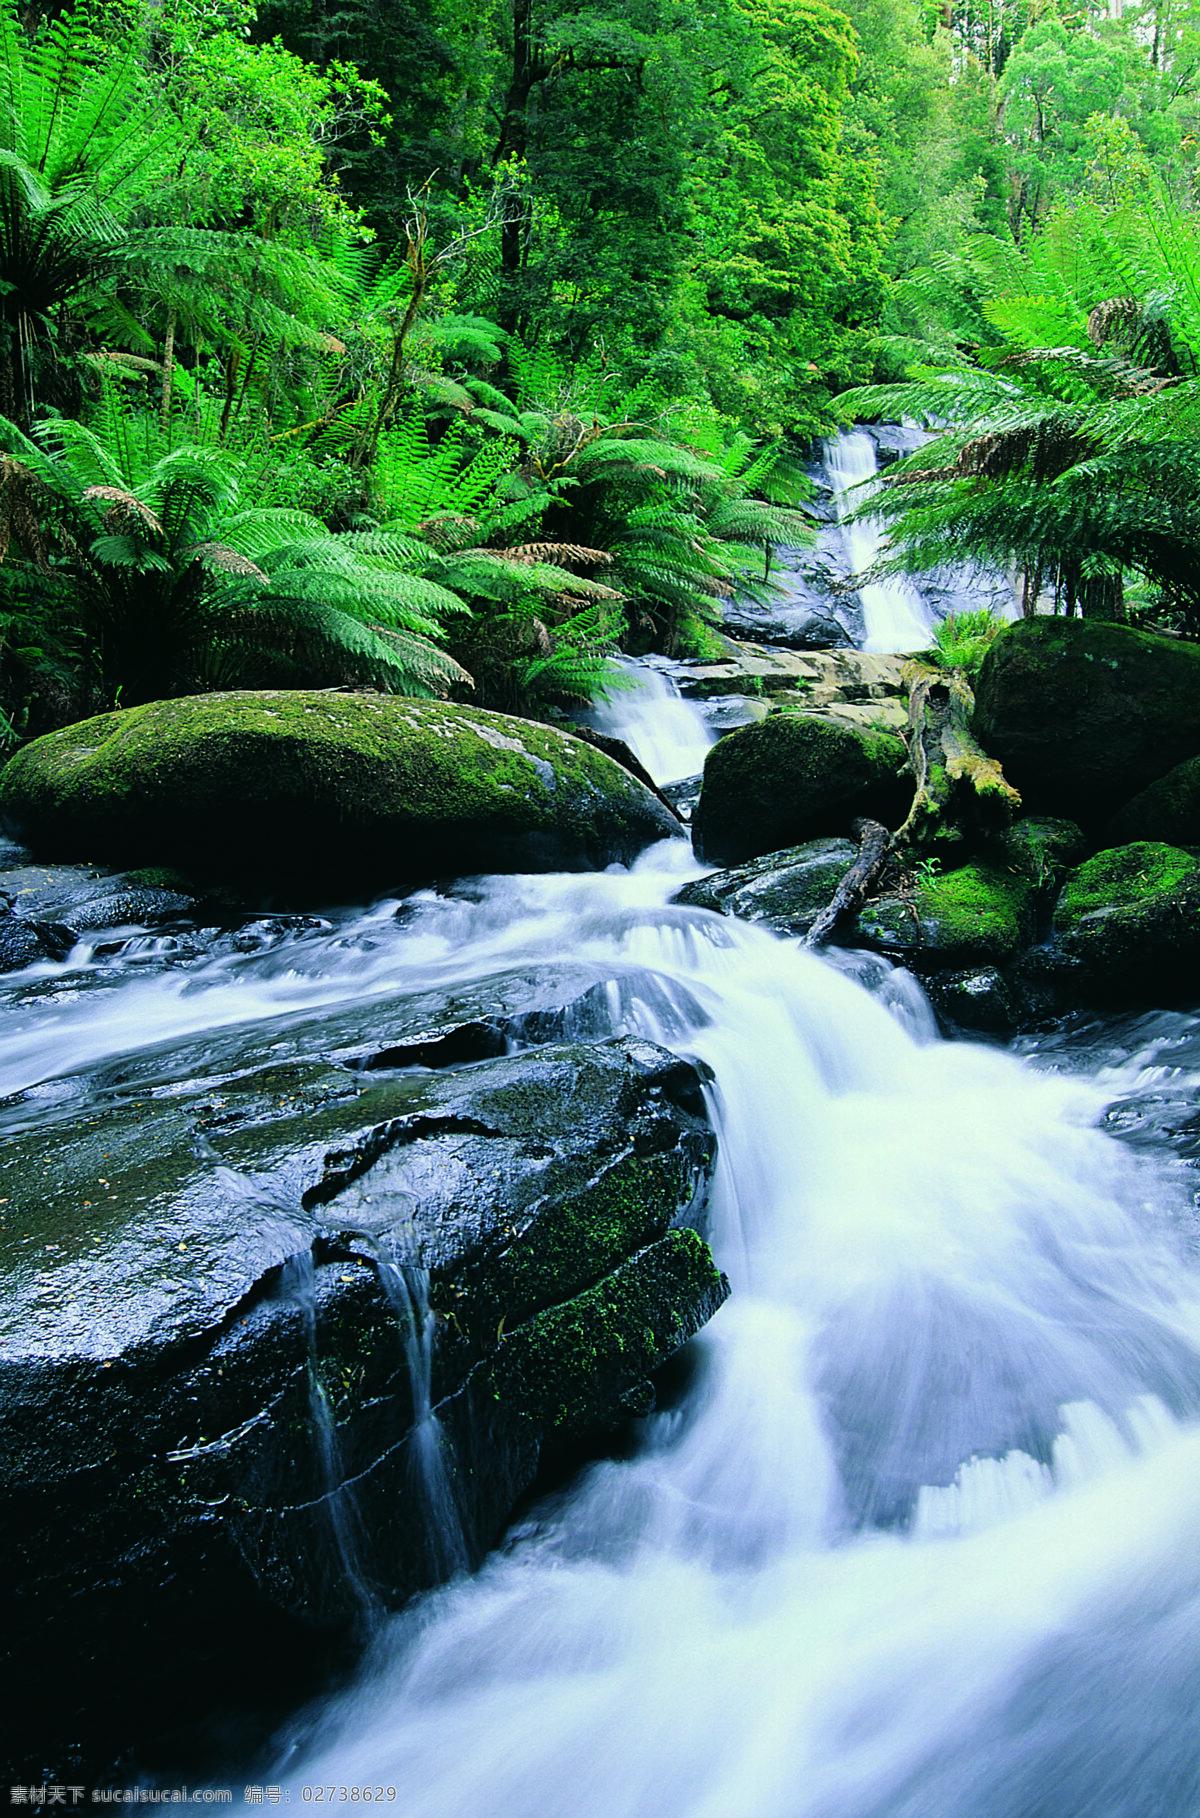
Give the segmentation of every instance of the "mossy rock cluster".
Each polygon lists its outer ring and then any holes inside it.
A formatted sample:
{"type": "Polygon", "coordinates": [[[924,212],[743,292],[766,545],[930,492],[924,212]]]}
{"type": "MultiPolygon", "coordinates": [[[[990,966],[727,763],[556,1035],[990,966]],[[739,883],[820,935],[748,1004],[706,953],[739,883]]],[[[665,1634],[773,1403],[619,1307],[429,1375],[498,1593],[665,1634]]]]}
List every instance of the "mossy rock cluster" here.
{"type": "MultiPolygon", "coordinates": [[[[974,731],[984,747],[1000,761],[1010,782],[1020,790],[1028,812],[1071,817],[1094,835],[1101,835],[1121,810],[1164,773],[1200,754],[1200,647],[1102,622],[1039,616],[1007,627],[994,641],[983,663],[976,692],[974,731]]],[[[1130,819],[1119,828],[1122,836],[1156,837],[1130,819]]]]}
{"type": "Polygon", "coordinates": [[[679,835],[679,826],[664,804],[603,752],[548,726],[453,705],[375,695],[258,691],[187,697],[101,715],[31,742],[0,772],[0,821],[41,856],[96,860],[123,865],[175,865],[191,876],[327,894],[486,871],[590,869],[629,859],[655,839],[679,835]]]}
{"type": "Polygon", "coordinates": [[[712,748],[706,761],[701,797],[692,822],[697,853],[709,863],[730,866],[822,836],[845,836],[851,821],[862,814],[893,825],[904,811],[913,789],[899,774],[906,757],[902,740],[885,731],[858,727],[811,713],[779,711],[762,723],[737,730],[712,748]]]}

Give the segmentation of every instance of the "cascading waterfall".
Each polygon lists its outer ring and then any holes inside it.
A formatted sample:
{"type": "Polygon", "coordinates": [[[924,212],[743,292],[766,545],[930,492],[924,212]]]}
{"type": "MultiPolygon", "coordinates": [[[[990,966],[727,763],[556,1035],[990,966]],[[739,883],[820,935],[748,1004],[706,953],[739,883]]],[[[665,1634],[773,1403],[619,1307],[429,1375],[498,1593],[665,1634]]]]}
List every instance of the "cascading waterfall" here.
{"type": "MultiPolygon", "coordinates": [[[[869,520],[848,521],[850,511],[860,509],[877,469],[875,446],[865,433],[858,431],[839,435],[825,443],[825,464],[832,484],[851,574],[858,575],[869,569],[878,558],[885,536],[881,526],[869,520]]],[[[869,652],[901,652],[923,649],[929,645],[933,619],[915,585],[900,576],[885,580],[866,583],[859,588],[865,631],[862,648],[869,652]]]]}
{"type": "Polygon", "coordinates": [[[597,730],[625,741],[659,786],[699,774],[716,736],[695,704],[683,699],[675,682],[652,665],[626,658],[615,661],[630,685],[593,710],[589,718],[597,730]]]}
{"type": "Polygon", "coordinates": [[[436,1575],[448,1577],[464,1569],[468,1559],[461,1518],[447,1465],[443,1428],[432,1404],[432,1351],[435,1317],[429,1302],[429,1271],[413,1264],[399,1265],[381,1252],[376,1253],[376,1264],[381,1284],[400,1321],[413,1395],[414,1425],[408,1443],[419,1503],[425,1509],[427,1550],[436,1575]]]}

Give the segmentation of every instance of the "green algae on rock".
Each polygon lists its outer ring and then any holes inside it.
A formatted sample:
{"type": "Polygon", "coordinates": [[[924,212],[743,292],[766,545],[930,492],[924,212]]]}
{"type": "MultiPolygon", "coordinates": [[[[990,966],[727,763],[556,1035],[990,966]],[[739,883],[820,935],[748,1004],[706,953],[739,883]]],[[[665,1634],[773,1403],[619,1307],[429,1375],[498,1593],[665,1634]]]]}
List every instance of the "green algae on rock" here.
{"type": "Polygon", "coordinates": [[[1105,825],[1122,805],[1171,767],[1200,753],[1200,647],[1104,622],[1041,616],[1010,625],[996,638],[984,660],[976,692],[974,727],[979,740],[1001,763],[1030,811],[1070,817],[1089,830],[1105,825]]]}
{"type": "Polygon", "coordinates": [[[101,715],[37,739],[17,753],[0,774],[0,821],[41,855],[146,865],[178,865],[191,875],[251,882],[261,887],[341,891],[486,871],[589,869],[632,859],[646,844],[681,832],[669,810],[615,762],[581,741],[542,724],[459,706],[378,695],[255,690],[181,698],[101,715]]]}
{"type": "Polygon", "coordinates": [[[1099,852],[1069,876],[1054,911],[1053,934],[1056,947],[1091,983],[1113,996],[1171,1002],[1193,994],[1200,983],[1200,859],[1178,848],[1155,842],[1139,842],[1099,852]]]}
{"type": "Polygon", "coordinates": [[[853,818],[864,814],[892,826],[913,792],[897,776],[906,758],[902,740],[885,731],[853,726],[814,714],[782,712],[735,732],[714,746],[706,759],[703,787],[692,825],[697,851],[708,862],[730,866],[820,836],[845,835],[853,818]]]}

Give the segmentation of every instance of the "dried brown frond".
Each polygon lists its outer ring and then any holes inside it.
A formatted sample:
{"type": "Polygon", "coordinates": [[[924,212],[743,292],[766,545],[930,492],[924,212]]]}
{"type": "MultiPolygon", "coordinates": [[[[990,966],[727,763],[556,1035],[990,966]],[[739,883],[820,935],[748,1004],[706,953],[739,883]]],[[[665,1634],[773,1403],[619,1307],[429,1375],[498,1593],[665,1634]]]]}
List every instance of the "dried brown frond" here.
{"type": "Polygon", "coordinates": [[[610,564],[613,559],[611,552],[580,545],[562,542],[534,542],[519,546],[507,548],[499,552],[508,558],[521,562],[574,562],[580,564],[599,565],[610,564]]]}
{"type": "Polygon", "coordinates": [[[1109,339],[1119,335],[1127,343],[1132,340],[1141,322],[1142,312],[1136,298],[1129,296],[1106,298],[1093,307],[1087,318],[1087,335],[1091,344],[1098,349],[1109,339]]]}
{"type": "Polygon", "coordinates": [[[479,531],[477,519],[464,514],[444,513],[418,522],[414,528],[414,534],[421,537],[440,553],[459,549],[479,531]]]}
{"type": "Polygon", "coordinates": [[[14,539],[22,554],[42,572],[47,571],[46,550],[43,521],[49,494],[35,474],[12,457],[0,454],[0,562],[4,559],[14,539]]]}
{"type": "Polygon", "coordinates": [[[230,546],[213,542],[201,542],[189,546],[183,553],[198,561],[206,568],[218,572],[256,578],[266,583],[268,577],[254,562],[230,546]]]}
{"type": "Polygon", "coordinates": [[[162,524],[154,512],[127,490],[111,486],[97,485],[84,489],[82,496],[85,500],[96,499],[109,503],[111,509],[106,515],[106,522],[138,517],[159,536],[163,534],[162,524]]]}

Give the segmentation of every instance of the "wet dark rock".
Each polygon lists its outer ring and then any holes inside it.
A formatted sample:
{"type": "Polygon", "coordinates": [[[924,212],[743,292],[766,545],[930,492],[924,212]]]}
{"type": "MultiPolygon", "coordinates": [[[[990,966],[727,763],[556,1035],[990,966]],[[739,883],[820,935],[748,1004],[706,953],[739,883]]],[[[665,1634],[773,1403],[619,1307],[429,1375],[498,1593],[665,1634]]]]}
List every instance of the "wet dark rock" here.
{"type": "Polygon", "coordinates": [[[293,1702],[379,1609],[483,1556],[549,1449],[610,1429],[652,1402],[652,1373],[719,1305],[727,1290],[699,1234],[715,1149],[695,1069],[635,1039],[582,1046],[560,1036],[573,1017],[586,1027],[598,981],[569,967],[550,979],[512,973],[456,995],[389,1001],[261,1025],[247,1054],[244,1031],[219,1030],[120,1060],[0,1105],[0,1417],[4,1515],[10,1561],[0,1600],[15,1689],[5,1716],[26,1779],[52,1761],[101,1767],[126,1750],[140,1760],[169,1758],[174,1727],[243,1704],[262,1712],[265,1683],[293,1702]],[[428,1376],[455,1530],[419,1466],[422,1395],[411,1369],[425,1291],[434,1321],[428,1376]],[[541,1030],[555,1045],[504,1055],[497,1045],[541,1030]]]}
{"type": "Polygon", "coordinates": [[[1192,999],[1200,988],[1200,860],[1194,854],[1161,843],[1139,842],[1100,852],[1070,874],[1055,907],[1052,929],[1054,946],[1072,972],[1072,984],[1083,995],[1125,1001],[1176,1003],[1192,999]]]}
{"type": "Polygon", "coordinates": [[[0,972],[18,971],[43,959],[60,960],[73,943],[70,932],[48,924],[30,922],[9,911],[0,915],[0,972]]]}
{"type": "Polygon", "coordinates": [[[926,974],[925,989],[944,1032],[978,1034],[1006,1037],[1013,1035],[1027,1019],[1030,1009],[1024,996],[1009,978],[992,966],[978,969],[926,974]]]}
{"type": "Polygon", "coordinates": [[[791,935],[806,933],[820,912],[826,907],[858,854],[852,841],[829,838],[774,852],[740,867],[724,870],[685,885],[673,898],[674,903],[707,909],[748,921],[761,922],[779,932],[791,935]]]}
{"type": "Polygon", "coordinates": [[[99,716],[35,740],[16,754],[0,774],[0,818],[43,856],[73,858],[85,851],[116,864],[177,864],[204,878],[312,899],[479,871],[590,869],[633,858],[647,843],[680,834],[671,811],[623,768],[586,743],[544,725],[443,703],[364,694],[334,695],[304,691],[248,691],[163,701],[99,716]]]}
{"type": "Polygon", "coordinates": [[[903,743],[890,733],[801,712],[779,712],[762,723],[733,733],[713,747],[706,761],[701,798],[692,822],[697,854],[712,864],[733,865],[819,836],[843,834],[855,817],[864,815],[894,826],[911,795],[911,778],[906,786],[898,774],[906,758],[903,743]]]}
{"type": "Polygon", "coordinates": [[[680,779],[664,785],[662,792],[680,818],[685,824],[690,823],[699,800],[702,787],[702,775],[680,779]]]}
{"type": "Polygon", "coordinates": [[[1029,812],[1070,817],[1090,833],[1106,826],[1126,803],[1167,771],[1200,753],[1200,647],[1094,620],[1039,617],[1010,625],[995,639],[984,660],[976,692],[975,731],[983,746],[1002,763],[1009,780],[1020,790],[1029,812]]]}
{"type": "Polygon", "coordinates": [[[1125,804],[1104,829],[1103,840],[1107,848],[1140,841],[1149,841],[1181,846],[1200,846],[1200,757],[1193,757],[1172,768],[1125,804]]]}

